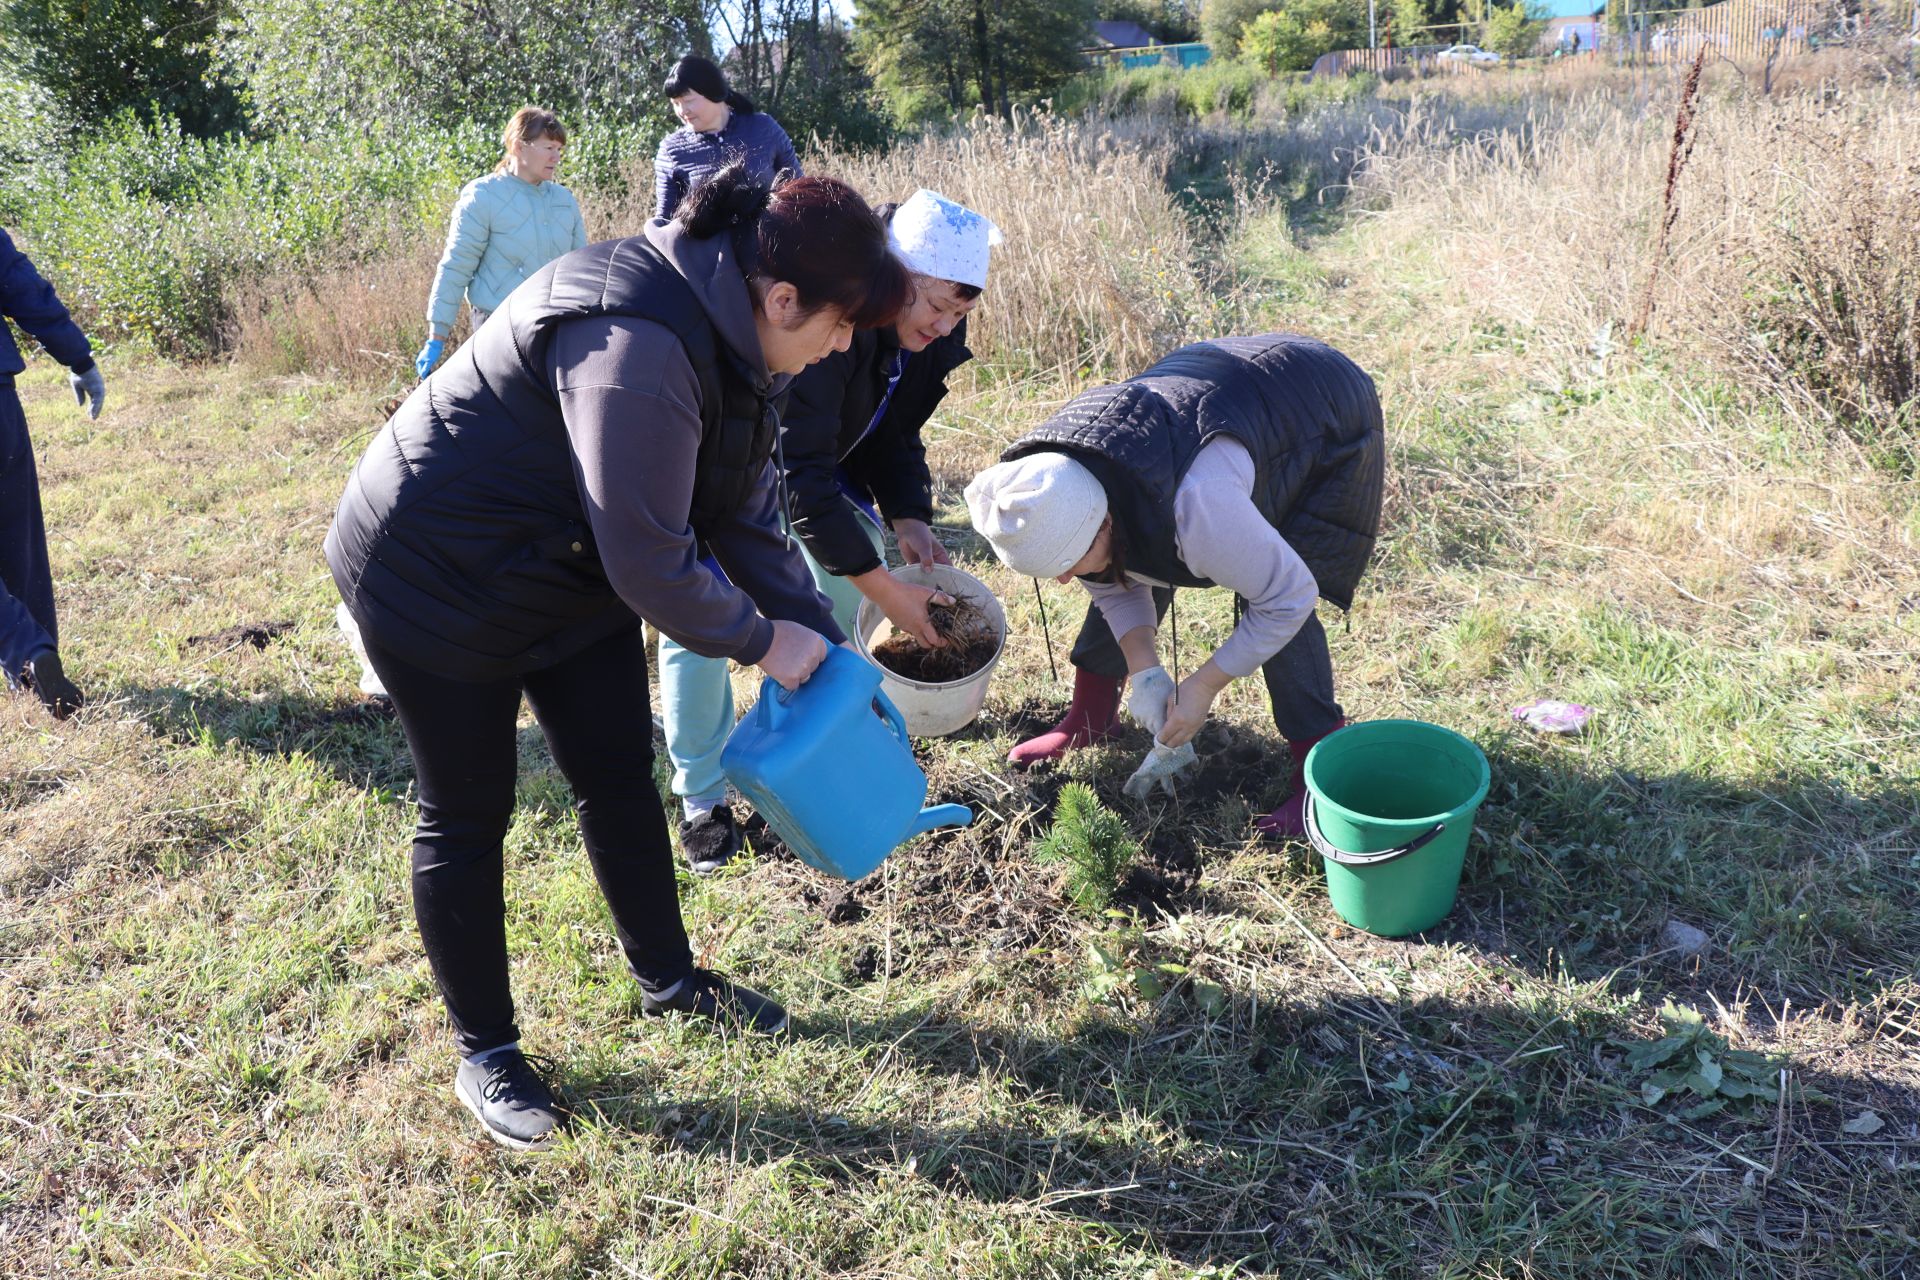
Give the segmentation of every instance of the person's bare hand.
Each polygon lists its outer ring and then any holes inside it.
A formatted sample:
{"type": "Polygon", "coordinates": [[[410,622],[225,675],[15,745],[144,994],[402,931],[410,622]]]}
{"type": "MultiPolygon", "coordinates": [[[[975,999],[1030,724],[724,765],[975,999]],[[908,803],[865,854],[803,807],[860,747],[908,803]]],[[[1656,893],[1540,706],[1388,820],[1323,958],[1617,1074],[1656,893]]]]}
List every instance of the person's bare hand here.
{"type": "Polygon", "coordinates": [[[946,643],[934,626],[928,613],[928,604],[951,605],[952,597],[939,590],[905,582],[889,574],[876,602],[895,627],[911,636],[926,648],[941,648],[946,643]]]}
{"type": "Polygon", "coordinates": [[[828,644],[824,636],[800,624],[784,620],[773,620],[774,636],[772,644],[756,666],[788,691],[796,689],[810,677],[827,655],[828,644]]]}
{"type": "Polygon", "coordinates": [[[949,555],[926,522],[915,519],[896,519],[891,522],[902,557],[908,564],[927,567],[952,564],[949,555]]]}

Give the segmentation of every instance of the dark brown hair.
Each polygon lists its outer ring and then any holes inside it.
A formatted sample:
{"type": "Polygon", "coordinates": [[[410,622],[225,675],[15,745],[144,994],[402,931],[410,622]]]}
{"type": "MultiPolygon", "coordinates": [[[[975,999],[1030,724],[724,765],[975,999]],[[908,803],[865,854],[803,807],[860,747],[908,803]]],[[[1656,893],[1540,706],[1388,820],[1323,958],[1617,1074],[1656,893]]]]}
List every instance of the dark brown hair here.
{"type": "Polygon", "coordinates": [[[1109,511],[1107,518],[1107,527],[1109,531],[1109,561],[1106,567],[1095,573],[1082,576],[1086,581],[1115,585],[1126,585],[1127,564],[1126,547],[1120,524],[1109,511]]]}
{"type": "Polygon", "coordinates": [[[911,295],[910,274],[889,248],[884,225],[855,190],[831,178],[780,176],[771,184],[753,175],[743,164],[732,164],[693,188],[674,215],[692,237],[707,238],[730,230],[735,234],[747,278],[766,284],[784,280],[797,288],[803,310],[810,313],[832,306],[858,328],[874,328],[893,323],[911,295]]]}

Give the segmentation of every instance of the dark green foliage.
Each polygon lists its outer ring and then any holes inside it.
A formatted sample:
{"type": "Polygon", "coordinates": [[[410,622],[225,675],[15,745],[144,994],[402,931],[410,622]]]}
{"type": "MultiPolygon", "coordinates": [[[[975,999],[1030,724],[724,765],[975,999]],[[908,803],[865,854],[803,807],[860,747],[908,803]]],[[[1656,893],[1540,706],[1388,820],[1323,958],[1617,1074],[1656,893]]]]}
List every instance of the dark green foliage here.
{"type": "Polygon", "coordinates": [[[1238,50],[1241,36],[1248,23],[1261,14],[1278,7],[1277,0],[1209,0],[1203,11],[1202,20],[1204,38],[1220,55],[1233,56],[1238,50]]]}
{"type": "Polygon", "coordinates": [[[1123,820],[1100,803],[1092,789],[1082,783],[1069,783],[1062,789],[1056,805],[1053,823],[1046,836],[1034,846],[1036,858],[1042,863],[1063,864],[1068,868],[1066,889],[1072,902],[1088,911],[1101,911],[1110,903],[1122,875],[1139,852],[1139,845],[1132,839],[1123,820]]]}
{"type": "Polygon", "coordinates": [[[624,0],[550,0],[538,6],[488,2],[453,6],[433,0],[233,0],[232,14],[222,24],[218,47],[225,67],[245,86],[248,102],[260,121],[276,127],[364,129],[380,124],[404,127],[492,120],[496,131],[516,108],[534,102],[575,118],[669,118],[660,87],[672,62],[690,47],[707,43],[695,0],[636,5],[624,0]]]}
{"type": "Polygon", "coordinates": [[[854,41],[861,63],[902,123],[927,121],[974,107],[1008,116],[1013,106],[1048,95],[1084,68],[1083,47],[1093,18],[1093,0],[857,0],[854,41]]]}
{"type": "Polygon", "coordinates": [[[1289,0],[1253,17],[1241,31],[1238,53],[1271,76],[1284,71],[1307,71],[1316,59],[1327,52],[1366,44],[1365,14],[1348,0],[1289,0]]]}
{"type": "Polygon", "coordinates": [[[209,48],[221,11],[220,0],[0,0],[0,63],[43,94],[66,125],[83,128],[99,123],[122,110],[156,111],[179,119],[188,134],[211,136],[238,124],[238,104],[232,87],[215,75],[209,48]]]}
{"type": "Polygon", "coordinates": [[[758,44],[740,43],[726,67],[732,82],[778,120],[801,149],[812,135],[854,148],[881,146],[892,136],[892,122],[866,74],[855,61],[852,31],[829,14],[823,17],[809,13],[773,14],[785,36],[774,44],[781,56],[752,56],[758,44]]]}

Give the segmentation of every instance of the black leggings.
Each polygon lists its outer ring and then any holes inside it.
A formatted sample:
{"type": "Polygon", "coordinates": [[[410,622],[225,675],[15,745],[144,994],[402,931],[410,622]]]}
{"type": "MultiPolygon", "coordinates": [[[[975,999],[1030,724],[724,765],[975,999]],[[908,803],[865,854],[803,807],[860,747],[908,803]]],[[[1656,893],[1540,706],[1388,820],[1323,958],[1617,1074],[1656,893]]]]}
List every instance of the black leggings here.
{"type": "MultiPolygon", "coordinates": [[[[1316,613],[1309,616],[1291,641],[1263,665],[1262,671],[1276,728],[1289,741],[1304,741],[1319,737],[1341,723],[1345,713],[1335,698],[1334,681],[1326,635],[1316,613]]],[[[1119,680],[1127,675],[1127,661],[1097,604],[1091,603],[1070,655],[1074,667],[1119,680]]],[[[1157,616],[1163,620],[1173,598],[1172,588],[1153,588],[1157,616]]]]}
{"type": "Polygon", "coordinates": [[[456,681],[425,671],[368,642],[368,658],[393,700],[412,752],[420,800],[419,822],[412,851],[412,889],[417,925],[464,1054],[471,1056],[518,1040],[510,989],[505,924],[503,845],[515,803],[518,708],[524,690],[556,762],[574,791],[583,840],[628,963],[644,987],[658,993],[690,974],[693,960],[678,908],[674,859],[652,769],[651,719],[641,632],[636,627],[543,670],[481,684],[456,681]]]}

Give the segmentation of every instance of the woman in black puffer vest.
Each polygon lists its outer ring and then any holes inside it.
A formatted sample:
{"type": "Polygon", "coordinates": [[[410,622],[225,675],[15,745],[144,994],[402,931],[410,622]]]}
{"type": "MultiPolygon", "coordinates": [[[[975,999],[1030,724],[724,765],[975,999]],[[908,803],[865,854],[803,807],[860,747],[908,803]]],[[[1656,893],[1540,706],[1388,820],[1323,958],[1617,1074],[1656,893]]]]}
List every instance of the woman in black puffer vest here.
{"type": "Polygon", "coordinates": [[[415,915],[462,1052],[455,1091],[497,1141],[519,1148],[545,1145],[560,1122],[550,1091],[519,1050],[508,978],[501,854],[515,799],[517,710],[524,693],[576,798],[582,836],[648,1015],[678,1010],[771,1033],[786,1026],[778,1003],[694,966],[679,914],[668,829],[652,778],[651,718],[640,619],[700,653],[758,667],[789,689],[806,680],[841,632],[781,528],[772,457],[777,420],[769,405],[791,375],[849,343],[854,327],[891,322],[909,287],[872,210],[845,184],[809,177],[773,188],[735,168],[696,188],[673,221],[560,257],[513,290],[491,322],[415,390],[373,441],[351,477],[325,547],[332,573],[405,729],[417,773],[421,816],[411,859],[415,915]],[[694,547],[702,541],[728,575],[725,581],[700,565],[694,547]]]}
{"type": "MultiPolygon", "coordinates": [[[[920,431],[946,393],[949,374],[973,357],[964,343],[965,321],[985,287],[990,249],[1000,234],[989,220],[931,191],[921,190],[901,206],[883,205],[877,212],[888,222],[892,248],[914,275],[914,298],[893,325],[857,334],[849,348],[817,363],[794,381],[782,419],[789,517],[821,591],[833,601],[836,621],[851,633],[860,601],[871,598],[896,626],[935,646],[941,643],[926,610],[938,593],[895,577],[885,566],[882,521],[893,530],[907,564],[950,563],[932,528],[932,483],[920,431]]],[[[728,802],[720,759],[734,721],[730,683],[723,664],[698,657],[664,637],[658,650],[664,734],[674,769],[671,787],[683,806],[680,843],[696,876],[718,872],[741,848],[741,828],[728,802]]]]}
{"type": "Polygon", "coordinates": [[[1179,349],[1130,381],[1085,393],[1011,447],[966,489],[972,521],[1008,566],[1035,577],[1080,578],[1094,598],[1073,651],[1076,689],[1068,713],[1054,729],[1013,749],[1010,760],[1027,765],[1115,733],[1122,682],[1131,683],[1127,709],[1167,749],[1183,747],[1203,725],[1214,699],[1231,679],[1263,671],[1277,727],[1291,745],[1295,766],[1286,801],[1259,825],[1275,834],[1303,834],[1301,761],[1314,743],[1346,722],[1335,696],[1325,634],[1314,613],[1316,596],[1347,608],[1378,534],[1385,452],[1381,408],[1371,379],[1351,360],[1323,343],[1288,333],[1203,342],[1179,349]],[[1156,655],[1156,629],[1177,587],[1233,588],[1245,608],[1228,640],[1176,689],[1156,655]]]}

